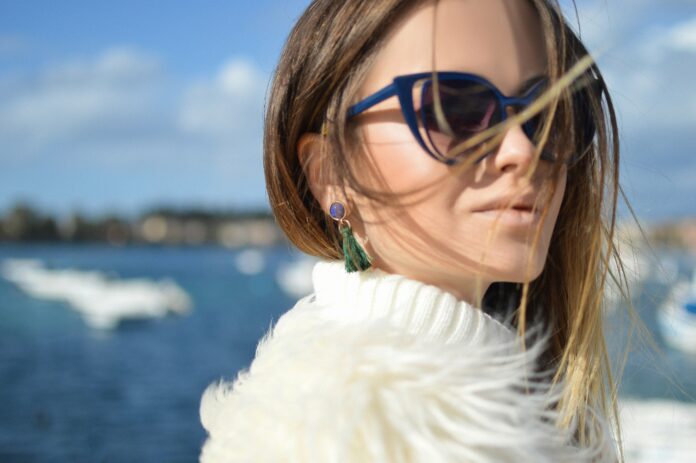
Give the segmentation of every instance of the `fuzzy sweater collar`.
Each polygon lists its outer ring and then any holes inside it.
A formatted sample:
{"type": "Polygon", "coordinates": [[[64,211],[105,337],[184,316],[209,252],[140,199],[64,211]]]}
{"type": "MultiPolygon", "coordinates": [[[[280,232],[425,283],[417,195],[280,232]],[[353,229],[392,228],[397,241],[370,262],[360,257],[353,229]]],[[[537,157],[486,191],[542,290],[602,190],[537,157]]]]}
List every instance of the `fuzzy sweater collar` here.
{"type": "Polygon", "coordinates": [[[551,405],[560,398],[562,384],[552,388],[540,380],[533,368],[544,347],[544,337],[529,339],[525,351],[520,349],[516,332],[478,309],[433,286],[375,269],[360,273],[346,273],[341,262],[320,261],[313,269],[314,292],[298,301],[293,308],[284,313],[259,342],[250,368],[238,371],[233,381],[220,381],[208,387],[201,401],[201,421],[208,434],[200,456],[201,463],[244,462],[337,463],[554,462],[616,462],[613,443],[605,426],[590,429],[593,445],[584,448],[573,444],[574,427],[563,431],[554,425],[558,416],[551,405]]]}

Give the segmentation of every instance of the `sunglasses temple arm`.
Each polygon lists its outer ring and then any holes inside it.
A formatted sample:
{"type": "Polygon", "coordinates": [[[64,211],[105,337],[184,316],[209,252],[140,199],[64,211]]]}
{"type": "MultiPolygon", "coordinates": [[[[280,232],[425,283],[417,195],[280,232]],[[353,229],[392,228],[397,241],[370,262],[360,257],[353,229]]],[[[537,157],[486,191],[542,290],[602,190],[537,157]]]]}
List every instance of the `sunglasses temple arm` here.
{"type": "Polygon", "coordinates": [[[349,118],[360,113],[373,106],[397,94],[396,84],[392,83],[361,101],[350,107],[347,116],[349,118]]]}

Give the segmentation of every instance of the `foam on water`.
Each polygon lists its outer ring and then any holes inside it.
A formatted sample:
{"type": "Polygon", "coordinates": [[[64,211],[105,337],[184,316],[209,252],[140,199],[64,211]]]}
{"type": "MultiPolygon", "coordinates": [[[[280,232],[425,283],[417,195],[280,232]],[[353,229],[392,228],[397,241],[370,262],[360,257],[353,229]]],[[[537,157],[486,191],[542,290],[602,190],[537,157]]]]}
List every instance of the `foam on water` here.
{"type": "Polygon", "coordinates": [[[128,279],[109,279],[104,273],[97,271],[70,269],[47,269],[41,260],[33,259],[4,259],[0,265],[0,275],[17,285],[25,293],[35,298],[47,300],[61,300],[80,313],[89,326],[99,329],[114,329],[122,319],[153,318],[162,317],[170,313],[184,314],[191,309],[191,299],[185,291],[169,278],[154,280],[144,278],[128,279]]]}
{"type": "Polygon", "coordinates": [[[255,275],[260,273],[265,268],[265,261],[263,253],[257,249],[245,249],[238,253],[235,259],[235,263],[237,270],[241,273],[248,275],[255,275]]]}

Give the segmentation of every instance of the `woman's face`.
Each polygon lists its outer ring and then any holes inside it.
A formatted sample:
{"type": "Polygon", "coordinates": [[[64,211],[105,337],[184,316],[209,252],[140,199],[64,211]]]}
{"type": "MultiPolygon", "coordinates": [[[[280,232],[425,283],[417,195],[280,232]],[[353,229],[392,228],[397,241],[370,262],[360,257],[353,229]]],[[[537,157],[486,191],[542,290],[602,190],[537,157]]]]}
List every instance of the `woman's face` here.
{"type": "MultiPolygon", "coordinates": [[[[358,195],[351,198],[355,208],[348,217],[355,232],[377,268],[407,276],[440,287],[473,304],[480,304],[480,298],[491,283],[499,281],[524,282],[533,280],[541,274],[565,189],[567,170],[561,169],[555,194],[548,203],[549,181],[553,165],[540,160],[533,175],[525,180],[525,175],[534,161],[534,146],[518,124],[505,133],[501,143],[487,158],[456,175],[445,175],[450,167],[433,159],[416,143],[401,115],[397,98],[393,96],[363,113],[355,120],[365,142],[362,149],[390,190],[400,193],[441,178],[436,186],[416,196],[421,201],[400,210],[374,206],[358,195]],[[516,198],[536,200],[537,207],[550,206],[545,220],[528,221],[515,211],[488,210],[491,204],[508,199],[514,193],[516,198]],[[535,232],[539,227],[541,232],[535,250],[533,244],[535,232]],[[494,223],[497,214],[501,214],[494,229],[494,223]]],[[[518,95],[529,78],[545,74],[546,58],[541,26],[531,2],[516,0],[440,0],[437,10],[432,2],[412,11],[397,25],[378,54],[360,92],[360,100],[390,83],[395,76],[432,70],[433,15],[436,14],[435,57],[437,70],[469,72],[485,77],[507,95],[518,95]]]]}

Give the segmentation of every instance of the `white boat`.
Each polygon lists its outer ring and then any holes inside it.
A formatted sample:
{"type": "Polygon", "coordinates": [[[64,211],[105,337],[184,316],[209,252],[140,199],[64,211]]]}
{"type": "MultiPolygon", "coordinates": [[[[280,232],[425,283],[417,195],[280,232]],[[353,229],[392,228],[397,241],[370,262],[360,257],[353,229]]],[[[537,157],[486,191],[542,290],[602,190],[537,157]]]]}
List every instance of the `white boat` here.
{"type": "Polygon", "coordinates": [[[240,251],[236,256],[234,260],[235,265],[238,271],[246,275],[257,275],[264,269],[266,264],[264,255],[261,250],[253,248],[249,248],[240,251]]]}
{"type": "Polygon", "coordinates": [[[281,289],[288,295],[292,297],[297,298],[310,294],[313,290],[312,277],[312,272],[314,264],[319,260],[312,256],[303,256],[291,262],[281,264],[276,274],[276,280],[281,289]]]}
{"type": "Polygon", "coordinates": [[[696,271],[693,271],[691,282],[683,280],[675,284],[666,300],[658,309],[657,318],[661,333],[666,343],[671,347],[687,353],[696,355],[696,271]]]}
{"type": "MultiPolygon", "coordinates": [[[[651,263],[648,257],[641,248],[627,241],[617,240],[615,243],[625,274],[624,274],[632,296],[638,291],[643,282],[649,275],[651,263]]],[[[607,273],[604,291],[604,299],[607,310],[612,311],[616,309],[620,304],[624,302],[624,297],[616,283],[611,277],[609,272],[607,273]]],[[[619,268],[614,258],[611,258],[608,263],[610,272],[620,279],[619,268]]]]}
{"type": "Polygon", "coordinates": [[[696,404],[662,399],[649,399],[643,400],[623,397],[619,403],[624,448],[626,461],[632,463],[693,463],[696,459],[696,404]]]}
{"type": "Polygon", "coordinates": [[[90,327],[105,330],[116,328],[121,320],[128,319],[161,318],[170,313],[183,314],[191,309],[192,301],[189,295],[175,282],[169,278],[154,280],[147,278],[135,278],[131,279],[109,278],[105,273],[93,270],[65,269],[47,268],[41,260],[31,259],[5,259],[0,264],[0,275],[15,284],[28,295],[37,299],[63,301],[79,313],[90,327]]]}

